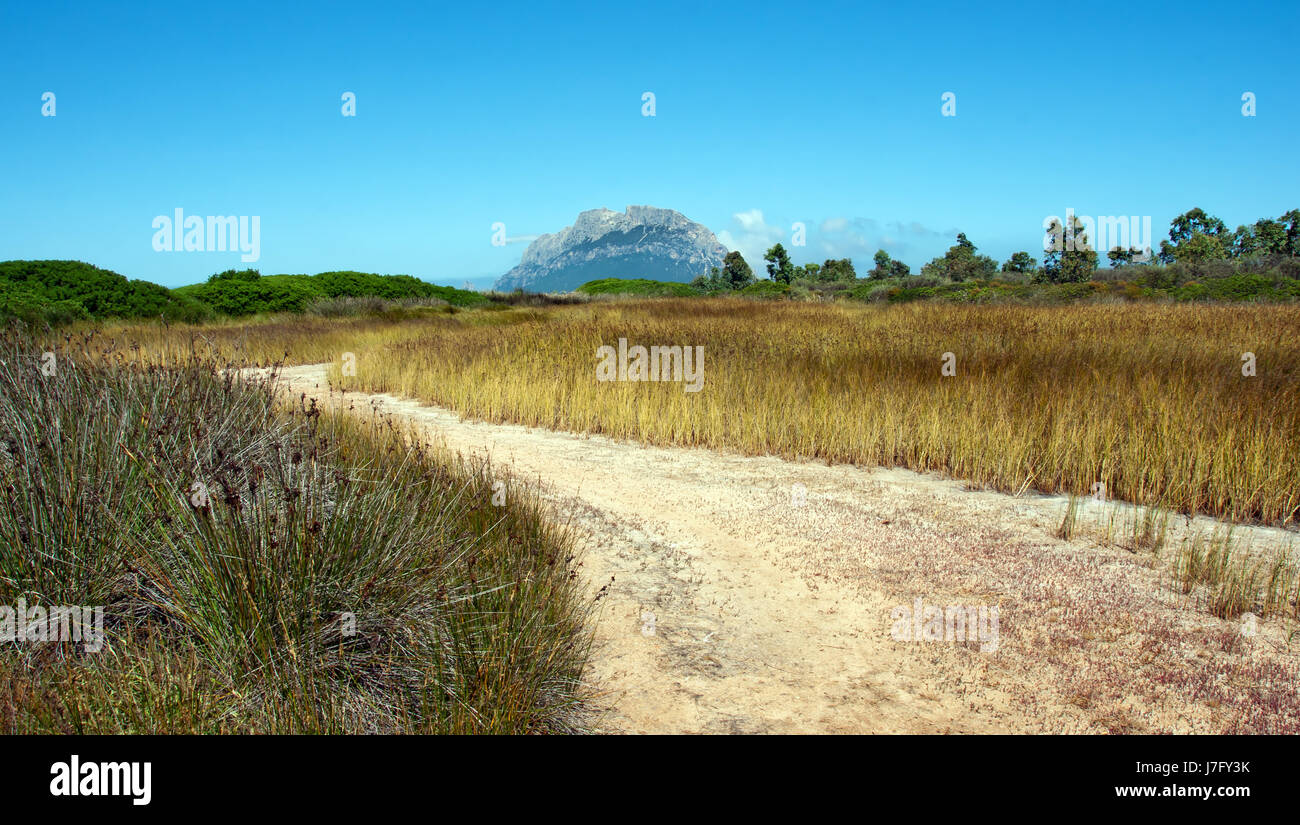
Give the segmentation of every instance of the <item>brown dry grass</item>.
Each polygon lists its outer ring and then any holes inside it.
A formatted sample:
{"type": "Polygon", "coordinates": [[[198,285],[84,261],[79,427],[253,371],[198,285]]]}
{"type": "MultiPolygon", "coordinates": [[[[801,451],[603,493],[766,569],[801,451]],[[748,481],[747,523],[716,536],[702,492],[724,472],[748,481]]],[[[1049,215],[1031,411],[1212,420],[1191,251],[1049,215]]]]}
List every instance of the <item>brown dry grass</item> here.
{"type": "Polygon", "coordinates": [[[1300,430],[1300,308],[1285,306],[1081,305],[1062,307],[962,306],[923,304],[881,308],[695,299],[613,303],[449,318],[416,326],[370,329],[336,345],[357,355],[356,377],[330,374],[345,387],[413,396],[482,419],[597,433],[649,443],[695,445],[744,452],[939,471],[1001,490],[1088,493],[1100,482],[1111,497],[1240,520],[1289,523],[1300,505],[1300,466],[1294,458],[1300,430]],[[678,383],[599,383],[595,379],[596,349],[623,337],[631,344],[704,346],[704,390],[687,394],[678,383]],[[1256,354],[1258,375],[1243,377],[1240,360],[1246,351],[1256,354]],[[956,356],[956,376],[940,375],[945,351],[956,356]]]}
{"type": "Polygon", "coordinates": [[[347,388],[407,395],[482,419],[609,435],[648,443],[704,446],[743,452],[938,471],[1000,490],[1090,494],[1100,482],[1110,497],[1243,521],[1293,523],[1300,505],[1300,335],[1300,307],[1277,305],[1212,306],[1133,304],[1038,307],[917,303],[894,307],[758,302],[730,299],[663,299],[488,311],[413,319],[292,317],[198,327],[120,326],[107,330],[120,347],[148,357],[177,361],[196,349],[239,364],[335,362],[331,377],[347,388]],[[678,383],[600,383],[595,378],[596,348],[621,338],[641,345],[704,346],[704,390],[687,394],[678,383]],[[344,353],[356,354],[356,376],[343,376],[338,367],[344,353]],[[948,351],[956,357],[956,376],[941,376],[941,357],[948,351]],[[1256,354],[1258,375],[1241,375],[1244,352],[1256,354]]]}

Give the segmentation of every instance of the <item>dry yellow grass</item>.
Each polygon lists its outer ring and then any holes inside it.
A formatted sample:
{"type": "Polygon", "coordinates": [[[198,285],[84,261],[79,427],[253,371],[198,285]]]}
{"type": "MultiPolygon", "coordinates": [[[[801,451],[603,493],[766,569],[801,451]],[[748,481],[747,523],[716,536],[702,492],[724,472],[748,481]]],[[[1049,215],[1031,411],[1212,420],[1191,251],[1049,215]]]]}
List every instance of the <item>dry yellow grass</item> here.
{"type": "Polygon", "coordinates": [[[427,324],[441,322],[437,317],[413,319],[362,317],[326,318],[309,315],[281,315],[251,319],[229,319],[200,325],[123,322],[81,325],[42,342],[60,349],[89,338],[94,349],[121,358],[146,363],[176,364],[188,362],[195,353],[229,364],[253,367],[284,363],[316,363],[338,359],[341,352],[369,345],[380,346],[397,335],[413,334],[427,324]]]}
{"type": "Polygon", "coordinates": [[[1091,494],[1100,482],[1109,497],[1240,520],[1291,523],[1300,505],[1300,307],[1281,305],[1212,306],[1132,304],[1037,307],[917,303],[893,307],[680,299],[600,302],[581,306],[470,312],[411,320],[290,318],[189,328],[121,327],[108,330],[120,348],[162,358],[209,345],[225,358],[245,363],[334,361],[331,377],[347,388],[409,395],[486,421],[508,421],[643,441],[938,471],[998,489],[1091,494]],[[596,350],[621,338],[633,345],[704,346],[704,389],[688,394],[679,383],[597,382],[596,350]],[[355,353],[356,376],[342,376],[339,367],[343,353],[355,353]],[[1256,354],[1257,376],[1241,375],[1244,352],[1256,354]],[[956,376],[940,375],[945,352],[955,355],[956,376]]]}
{"type": "Polygon", "coordinates": [[[636,440],[939,471],[1001,490],[1090,493],[1099,481],[1111,497],[1242,520],[1290,522],[1300,506],[1300,470],[1295,453],[1300,440],[1300,309],[1288,306],[1084,305],[1053,307],[910,305],[883,308],[695,299],[606,303],[521,312],[472,314],[412,328],[392,327],[339,347],[357,353],[356,377],[331,373],[344,387],[409,395],[482,419],[604,434],[636,440]],[[680,383],[597,382],[596,350],[623,337],[631,345],[704,346],[704,388],[687,394],[680,383]],[[1242,376],[1244,352],[1256,354],[1257,376],[1242,376]],[[940,375],[945,352],[955,354],[956,376],[940,375]]]}

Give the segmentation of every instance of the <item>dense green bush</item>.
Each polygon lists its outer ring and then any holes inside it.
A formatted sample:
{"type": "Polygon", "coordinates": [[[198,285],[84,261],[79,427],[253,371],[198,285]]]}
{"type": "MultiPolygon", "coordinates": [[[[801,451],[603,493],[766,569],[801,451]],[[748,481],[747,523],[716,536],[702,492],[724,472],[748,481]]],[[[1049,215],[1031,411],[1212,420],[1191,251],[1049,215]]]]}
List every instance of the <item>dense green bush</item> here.
{"type": "Polygon", "coordinates": [[[213,275],[204,283],[170,289],[142,280],[129,280],[117,273],[80,262],[48,260],[44,261],[11,261],[0,263],[0,320],[18,319],[30,324],[59,324],[83,319],[132,318],[163,318],[170,321],[199,322],[219,315],[234,316],[281,312],[302,312],[314,301],[335,298],[373,297],[393,302],[403,302],[438,299],[456,307],[482,306],[491,300],[480,293],[427,283],[408,275],[384,275],[346,271],[327,272],[316,275],[283,275],[263,276],[256,270],[228,270],[213,275]]]}
{"type": "Polygon", "coordinates": [[[459,307],[475,306],[487,303],[489,299],[479,293],[431,284],[407,275],[384,275],[347,271],[332,271],[315,275],[293,274],[262,276],[254,270],[238,272],[232,270],[212,276],[207,282],[178,288],[173,292],[209,307],[217,313],[230,316],[282,312],[302,312],[312,303],[321,299],[374,297],[392,301],[437,298],[459,307]]]}
{"type": "Polygon", "coordinates": [[[767,280],[758,280],[737,291],[736,294],[753,298],[778,298],[787,296],[791,290],[790,285],[767,280]]]}
{"type": "Polygon", "coordinates": [[[120,274],[78,261],[48,260],[25,261],[15,260],[0,263],[0,319],[18,318],[29,323],[60,323],[81,319],[163,317],[169,320],[200,321],[212,314],[205,307],[161,286],[141,280],[129,280],[120,274]]]}
{"type": "Polygon", "coordinates": [[[1245,300],[1264,296],[1266,292],[1271,292],[1272,281],[1259,275],[1243,274],[1238,274],[1222,278],[1210,280],[1206,285],[1209,289],[1212,297],[1222,300],[1245,300]]]}

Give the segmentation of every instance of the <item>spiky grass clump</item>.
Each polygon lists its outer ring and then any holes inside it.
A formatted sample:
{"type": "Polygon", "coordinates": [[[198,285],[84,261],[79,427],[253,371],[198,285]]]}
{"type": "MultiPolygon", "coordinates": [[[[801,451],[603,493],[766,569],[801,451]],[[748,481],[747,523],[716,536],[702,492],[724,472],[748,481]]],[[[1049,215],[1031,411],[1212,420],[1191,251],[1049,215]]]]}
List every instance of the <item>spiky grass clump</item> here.
{"type": "Polygon", "coordinates": [[[10,335],[0,340],[0,604],[104,606],[108,644],[96,654],[72,643],[19,643],[0,646],[0,730],[11,732],[537,732],[573,730],[580,722],[588,611],[577,580],[571,538],[542,518],[533,499],[516,487],[495,487],[490,469],[434,452],[383,418],[325,414],[304,400],[282,409],[270,384],[251,384],[205,363],[145,367],[86,347],[59,352],[52,375],[43,374],[39,357],[10,335]],[[502,492],[507,503],[494,507],[492,494],[502,492]]]}

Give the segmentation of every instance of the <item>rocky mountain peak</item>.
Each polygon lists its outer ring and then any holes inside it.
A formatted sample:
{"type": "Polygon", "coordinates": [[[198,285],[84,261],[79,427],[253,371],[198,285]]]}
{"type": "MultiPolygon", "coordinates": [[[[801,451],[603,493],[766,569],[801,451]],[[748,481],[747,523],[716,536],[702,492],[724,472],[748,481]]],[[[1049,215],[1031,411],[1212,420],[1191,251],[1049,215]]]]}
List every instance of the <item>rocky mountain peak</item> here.
{"type": "Polygon", "coordinates": [[[622,213],[602,207],[581,212],[572,225],[556,233],[542,235],[530,244],[523,254],[521,263],[497,281],[494,288],[505,291],[521,288],[531,291],[569,291],[587,281],[605,277],[639,278],[685,282],[707,273],[712,266],[721,266],[726,250],[709,229],[670,209],[631,205],[622,213]]]}

